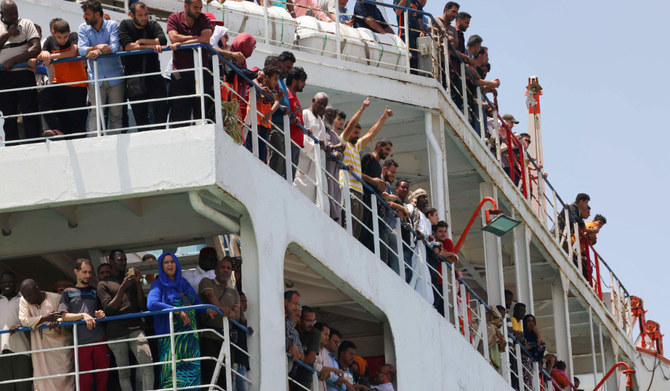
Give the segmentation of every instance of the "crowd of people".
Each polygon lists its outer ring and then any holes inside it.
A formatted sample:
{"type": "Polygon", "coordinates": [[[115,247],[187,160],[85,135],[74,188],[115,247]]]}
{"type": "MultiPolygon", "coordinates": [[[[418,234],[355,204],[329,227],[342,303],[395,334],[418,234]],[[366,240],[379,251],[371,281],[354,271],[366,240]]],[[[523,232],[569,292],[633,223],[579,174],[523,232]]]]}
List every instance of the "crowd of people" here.
{"type": "MultiPolygon", "coordinates": [[[[228,256],[218,259],[215,248],[205,248],[200,251],[198,268],[182,272],[179,260],[172,252],[165,252],[157,260],[157,273],[144,276],[134,267],[128,267],[125,251],[117,249],[110,252],[108,262],[98,266],[97,285],[91,284],[96,278],[92,262],[82,258],[76,260],[74,270],[75,283],[60,293],[44,291],[33,278],[18,281],[15,273],[6,270],[0,277],[0,329],[9,329],[10,333],[0,335],[2,346],[0,357],[0,381],[39,378],[33,381],[25,380],[7,387],[13,390],[74,390],[75,376],[52,376],[74,372],[73,335],[78,339],[77,360],[79,371],[100,371],[79,375],[79,382],[81,390],[122,390],[172,388],[173,382],[170,329],[177,333],[173,341],[176,360],[176,387],[186,387],[213,383],[225,388],[225,373],[223,369],[215,379],[216,360],[223,344],[223,316],[231,321],[229,337],[238,348],[232,348],[232,367],[240,376],[234,376],[235,391],[247,390],[248,382],[243,378],[250,366],[247,354],[247,332],[253,333],[246,320],[247,301],[239,282],[240,262],[228,256]],[[172,326],[166,313],[153,316],[131,315],[146,311],[156,311],[190,306],[209,303],[221,311],[222,315],[211,309],[174,311],[172,326]],[[59,323],[84,320],[75,330],[59,323]],[[122,368],[134,363],[142,365],[131,378],[131,369],[122,368]],[[120,319],[104,321],[105,316],[127,315],[120,319]],[[65,348],[69,348],[27,354],[32,350],[65,348]],[[19,327],[31,327],[31,332],[20,332],[19,327]],[[146,297],[143,289],[152,280],[146,297]],[[109,367],[122,369],[106,371],[109,367]]],[[[142,261],[156,261],[155,255],[147,254],[142,261]]]]}

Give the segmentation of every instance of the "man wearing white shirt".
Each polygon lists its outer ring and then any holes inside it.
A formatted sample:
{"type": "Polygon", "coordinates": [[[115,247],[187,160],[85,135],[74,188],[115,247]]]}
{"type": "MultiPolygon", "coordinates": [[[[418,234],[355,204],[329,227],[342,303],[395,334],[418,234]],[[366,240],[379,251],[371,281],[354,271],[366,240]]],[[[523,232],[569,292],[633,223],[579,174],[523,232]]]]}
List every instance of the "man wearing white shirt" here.
{"type": "Polygon", "coordinates": [[[215,279],[216,277],[214,269],[218,261],[216,250],[212,247],[206,247],[201,249],[199,255],[199,264],[195,269],[182,271],[182,277],[186,279],[193,288],[195,292],[199,292],[199,285],[201,280],[206,277],[206,278],[215,279]]]}
{"type": "MultiPolygon", "coordinates": [[[[19,317],[19,305],[21,296],[16,290],[16,275],[10,271],[5,271],[0,278],[0,329],[9,329],[18,328],[20,324],[19,317]]],[[[0,354],[0,381],[27,378],[32,377],[32,364],[29,355],[18,355],[5,358],[0,354]]],[[[28,333],[6,333],[0,335],[0,343],[2,354],[7,354],[24,352],[30,350],[28,338],[28,333]]],[[[32,390],[32,381],[25,381],[27,382],[14,383],[12,389],[19,391],[25,391],[32,390]]]]}

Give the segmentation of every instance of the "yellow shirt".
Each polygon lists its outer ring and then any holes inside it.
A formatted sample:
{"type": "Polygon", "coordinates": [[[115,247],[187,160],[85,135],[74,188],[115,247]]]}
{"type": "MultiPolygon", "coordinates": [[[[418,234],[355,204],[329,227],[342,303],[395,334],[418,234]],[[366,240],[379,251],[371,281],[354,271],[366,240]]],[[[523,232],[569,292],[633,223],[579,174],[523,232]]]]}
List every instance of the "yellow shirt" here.
{"type": "Polygon", "coordinates": [[[513,329],[516,331],[523,332],[523,325],[522,325],[521,321],[517,321],[515,317],[511,317],[512,325],[513,329]]]}
{"type": "MultiPolygon", "coordinates": [[[[344,152],[343,164],[350,165],[353,167],[353,171],[358,177],[362,177],[361,162],[360,154],[361,140],[359,139],[355,145],[349,142],[346,142],[346,148],[344,152]]],[[[349,171],[341,170],[340,169],[339,178],[340,183],[343,187],[345,182],[344,175],[349,175],[350,185],[350,189],[363,193],[363,188],[361,183],[353,177],[349,171]]],[[[340,141],[344,143],[345,142],[340,134],[340,141]]]]}

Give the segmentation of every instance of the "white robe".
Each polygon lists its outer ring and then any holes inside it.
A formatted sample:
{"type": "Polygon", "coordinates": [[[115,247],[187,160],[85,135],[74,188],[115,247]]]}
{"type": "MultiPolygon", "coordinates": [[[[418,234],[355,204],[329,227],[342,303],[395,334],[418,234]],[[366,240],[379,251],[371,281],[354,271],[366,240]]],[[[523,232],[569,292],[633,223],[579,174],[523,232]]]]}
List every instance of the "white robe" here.
{"type": "MultiPolygon", "coordinates": [[[[298,167],[293,184],[297,188],[309,199],[317,205],[323,212],[329,213],[329,204],[325,193],[326,178],[323,171],[317,172],[317,166],[316,161],[318,160],[322,169],[325,169],[325,153],[320,149],[320,145],[316,144],[311,137],[304,135],[304,147],[300,152],[298,167]],[[319,183],[323,191],[317,194],[316,183],[319,183]]],[[[322,120],[314,115],[311,110],[305,109],[303,112],[303,119],[305,128],[309,129],[316,138],[320,140],[325,140],[326,136],[325,126],[322,120]]]]}
{"type": "MultiPolygon", "coordinates": [[[[61,327],[53,329],[36,330],[42,323],[38,323],[41,316],[57,311],[61,296],[55,293],[45,292],[45,300],[39,305],[30,304],[22,297],[20,301],[19,312],[19,319],[22,326],[34,328],[30,333],[32,350],[48,349],[72,345],[72,336],[68,329],[61,327]]],[[[60,350],[31,354],[34,377],[70,373],[74,370],[72,349],[60,350]]],[[[75,376],[62,376],[58,377],[34,381],[34,391],[69,391],[75,388],[75,376]]]]}

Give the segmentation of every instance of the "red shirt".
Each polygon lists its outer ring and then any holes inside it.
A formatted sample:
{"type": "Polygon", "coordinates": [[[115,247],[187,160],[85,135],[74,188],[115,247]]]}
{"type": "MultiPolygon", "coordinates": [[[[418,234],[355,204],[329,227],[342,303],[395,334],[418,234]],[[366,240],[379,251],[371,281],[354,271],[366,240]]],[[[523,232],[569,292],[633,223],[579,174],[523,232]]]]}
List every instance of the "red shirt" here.
{"type": "MultiPolygon", "coordinates": [[[[188,25],[185,20],[184,12],[177,12],[170,15],[167,22],[167,32],[173,30],[182,35],[200,36],[203,30],[215,30],[209,18],[201,13],[198,18],[192,26],[188,25]]],[[[194,67],[193,56],[192,50],[178,50],[173,52],[173,69],[186,69],[194,67]]],[[[202,50],[203,66],[209,66],[210,62],[208,49],[203,48],[202,50]]]]}
{"type": "MultiPolygon", "coordinates": [[[[290,110],[291,114],[296,116],[295,117],[301,125],[304,125],[302,113],[303,109],[301,107],[299,99],[289,91],[288,92],[290,110]]],[[[304,133],[302,129],[291,120],[290,127],[290,132],[292,141],[296,143],[299,147],[304,148],[304,133]]]]}
{"type": "MultiPolygon", "coordinates": [[[[447,238],[446,240],[442,242],[443,250],[455,253],[455,250],[454,245],[451,239],[447,238]]],[[[437,266],[438,272],[439,273],[438,278],[438,282],[440,285],[443,281],[441,275],[442,277],[442,262],[439,262],[437,266]]]]}

